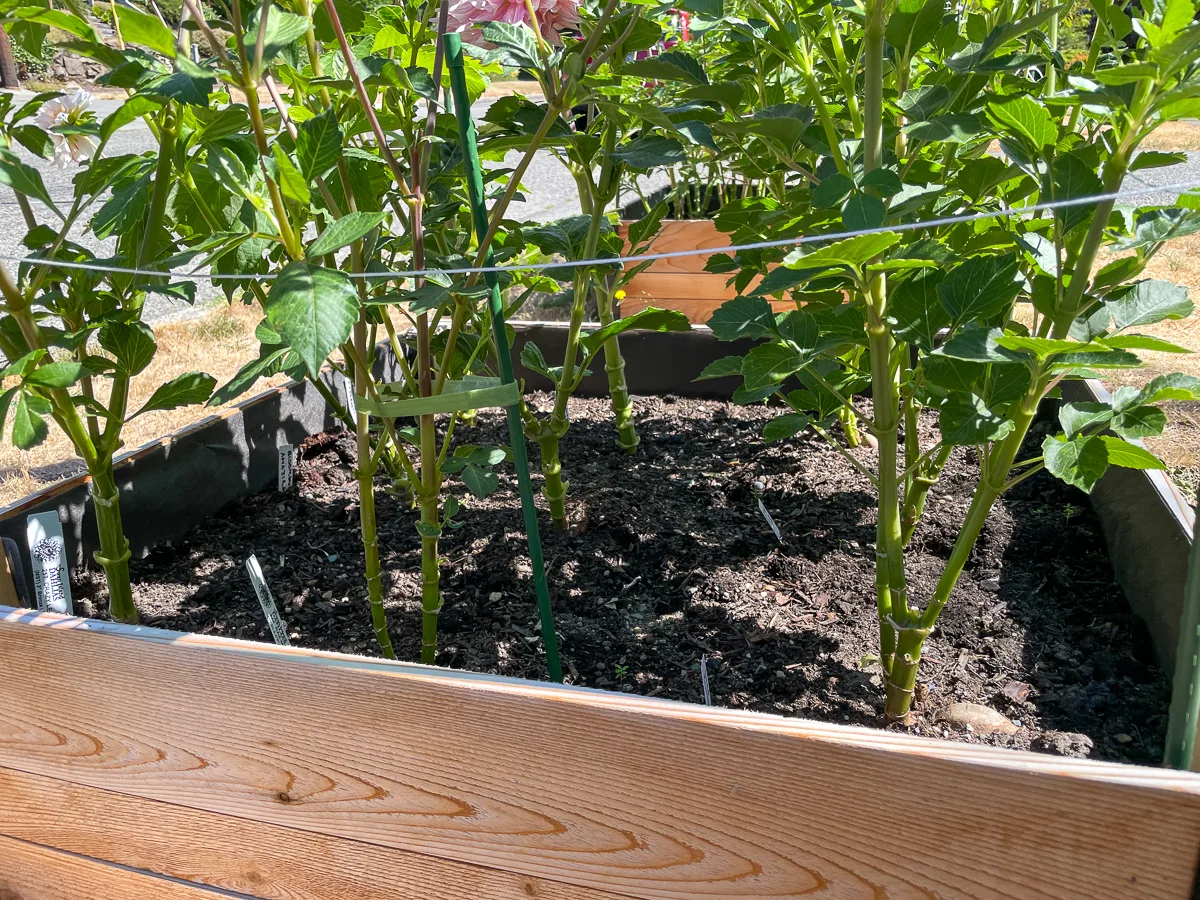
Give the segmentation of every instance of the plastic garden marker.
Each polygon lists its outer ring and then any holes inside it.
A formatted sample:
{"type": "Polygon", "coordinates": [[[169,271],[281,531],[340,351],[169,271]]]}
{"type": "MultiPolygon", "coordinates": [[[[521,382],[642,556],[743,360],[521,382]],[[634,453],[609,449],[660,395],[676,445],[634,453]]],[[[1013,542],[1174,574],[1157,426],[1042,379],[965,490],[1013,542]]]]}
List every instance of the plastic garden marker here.
{"type": "Polygon", "coordinates": [[[294,482],[294,460],[293,447],[289,444],[283,444],[277,448],[278,454],[278,491],[283,492],[289,490],[294,482]]]}
{"type": "Polygon", "coordinates": [[[33,578],[38,609],[68,615],[74,613],[67,572],[62,526],[56,510],[28,516],[27,522],[27,539],[33,570],[33,578]]]}
{"type": "MultiPolygon", "coordinates": [[[[563,678],[547,585],[536,511],[519,405],[515,398],[506,408],[512,451],[523,511],[548,667],[552,680],[561,682],[563,678]]],[[[457,116],[468,188],[475,228],[480,241],[485,241],[489,228],[483,190],[483,182],[466,82],[461,40],[457,34],[445,34],[444,41],[453,95],[453,108],[457,116]]],[[[484,280],[490,290],[489,302],[494,334],[495,351],[502,385],[515,385],[497,272],[487,272],[484,280]]],[[[489,246],[485,260],[487,266],[493,265],[493,255],[489,246]]]]}
{"type": "Polygon", "coordinates": [[[290,646],[287,632],[256,556],[252,553],[246,560],[245,565],[254,589],[276,643],[283,646],[290,646]]]}

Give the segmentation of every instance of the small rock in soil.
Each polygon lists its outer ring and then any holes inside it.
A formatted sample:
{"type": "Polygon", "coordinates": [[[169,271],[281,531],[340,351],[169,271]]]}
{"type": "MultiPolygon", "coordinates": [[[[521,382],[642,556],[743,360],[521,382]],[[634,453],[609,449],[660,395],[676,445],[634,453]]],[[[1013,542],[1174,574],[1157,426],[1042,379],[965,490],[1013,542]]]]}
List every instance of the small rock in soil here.
{"type": "Polygon", "coordinates": [[[1031,687],[1028,683],[1016,681],[1011,681],[1006,683],[1002,690],[1002,694],[1011,701],[1018,704],[1023,703],[1027,700],[1031,691],[1031,687]]]}
{"type": "Polygon", "coordinates": [[[1032,749],[1054,753],[1058,755],[1077,758],[1085,758],[1090,756],[1093,746],[1093,740],[1086,735],[1078,733],[1062,732],[1047,732],[1035,738],[1032,744],[1032,749]]]}
{"type": "Polygon", "coordinates": [[[1125,733],[1119,733],[1114,735],[1114,739],[1117,743],[1124,744],[1131,744],[1134,738],[1130,735],[1125,733]]]}
{"type": "Polygon", "coordinates": [[[950,703],[935,713],[935,721],[944,722],[971,730],[979,734],[1015,734],[1019,728],[1004,715],[989,707],[980,704],[968,702],[950,703]]]}

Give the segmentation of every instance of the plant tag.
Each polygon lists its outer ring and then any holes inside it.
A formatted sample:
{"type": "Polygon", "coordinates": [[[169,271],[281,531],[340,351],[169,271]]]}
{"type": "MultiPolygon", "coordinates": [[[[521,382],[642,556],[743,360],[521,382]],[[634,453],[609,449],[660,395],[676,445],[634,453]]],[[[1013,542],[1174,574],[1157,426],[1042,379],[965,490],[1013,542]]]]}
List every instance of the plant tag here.
{"type": "Polygon", "coordinates": [[[283,493],[292,487],[294,479],[294,454],[293,447],[289,444],[284,444],[278,447],[278,490],[283,493]]]}
{"type": "Polygon", "coordinates": [[[33,570],[33,578],[38,609],[68,615],[73,614],[62,526],[56,510],[28,516],[27,522],[27,539],[33,570]]]}
{"type": "Polygon", "coordinates": [[[354,384],[350,379],[343,376],[346,394],[346,408],[351,418],[357,419],[357,410],[354,384]]]}
{"type": "Polygon", "coordinates": [[[758,508],[773,532],[778,542],[782,545],[784,542],[782,538],[780,530],[759,496],[757,499],[758,508]]]}
{"type": "Polygon", "coordinates": [[[278,612],[276,605],[256,556],[252,554],[247,559],[245,565],[257,597],[262,608],[275,641],[279,645],[290,646],[285,626],[278,612]]]}
{"type": "Polygon", "coordinates": [[[712,702],[709,678],[707,667],[708,659],[707,655],[703,655],[700,662],[700,668],[702,689],[705,706],[712,706],[712,702]]]}

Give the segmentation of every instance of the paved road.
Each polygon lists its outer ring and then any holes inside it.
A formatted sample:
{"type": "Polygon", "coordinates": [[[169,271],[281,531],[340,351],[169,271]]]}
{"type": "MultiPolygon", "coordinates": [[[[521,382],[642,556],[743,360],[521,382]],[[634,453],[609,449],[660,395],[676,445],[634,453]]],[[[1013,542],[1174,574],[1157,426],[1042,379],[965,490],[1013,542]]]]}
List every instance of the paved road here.
{"type": "MultiPolygon", "coordinates": [[[[513,218],[544,221],[579,213],[576,186],[566,169],[550,153],[538,153],[523,180],[527,190],[523,191],[524,201],[514,203],[510,213],[513,218]]],[[[153,296],[147,300],[147,320],[179,319],[201,314],[208,303],[215,302],[224,295],[209,282],[200,282],[197,292],[198,302],[194,308],[184,303],[153,296]]],[[[0,188],[0,257],[23,256],[27,250],[19,243],[26,232],[16,204],[7,190],[0,188]]],[[[20,148],[23,159],[40,170],[49,193],[64,208],[69,205],[73,190],[71,181],[79,169],[72,164],[61,170],[52,163],[34,157],[20,148]]],[[[118,131],[110,141],[108,155],[138,153],[153,149],[154,143],[148,128],[140,121],[118,131]]],[[[113,240],[102,242],[84,233],[81,225],[72,230],[72,236],[99,253],[112,252],[113,240]]],[[[92,104],[98,118],[102,119],[119,105],[119,100],[95,100],[92,104]]],[[[480,118],[494,100],[485,98],[474,105],[473,111],[480,118]]],[[[513,167],[519,160],[519,153],[511,153],[505,164],[513,167]]],[[[19,93],[17,102],[32,95],[19,93]]]]}

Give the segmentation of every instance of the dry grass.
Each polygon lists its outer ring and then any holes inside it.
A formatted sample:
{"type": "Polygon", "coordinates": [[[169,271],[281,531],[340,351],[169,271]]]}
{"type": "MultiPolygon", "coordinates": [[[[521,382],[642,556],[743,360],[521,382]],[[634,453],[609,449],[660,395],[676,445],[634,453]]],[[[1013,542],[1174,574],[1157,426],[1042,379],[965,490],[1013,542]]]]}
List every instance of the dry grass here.
{"type": "MultiPolygon", "coordinates": [[[[261,318],[261,311],[255,306],[237,304],[231,307],[222,305],[195,319],[154,326],[159,350],[149,368],[134,380],[129,409],[137,410],[160,384],[182,373],[199,370],[213,375],[221,385],[259,352],[253,329],[261,318]]],[[[17,450],[7,439],[0,447],[0,504],[8,504],[52,482],[82,470],[70,443],[52,422],[50,432],[44,443],[30,451],[17,450]]],[[[193,406],[175,410],[148,413],[129,422],[124,429],[125,447],[130,450],[214,413],[212,408],[193,406]]],[[[254,392],[287,380],[283,375],[255,385],[254,392]]]]}
{"type": "Polygon", "coordinates": [[[1179,121],[1164,124],[1159,127],[1140,144],[1140,149],[1145,150],[1176,151],[1193,151],[1200,150],[1200,126],[1195,123],[1179,121]]]}

